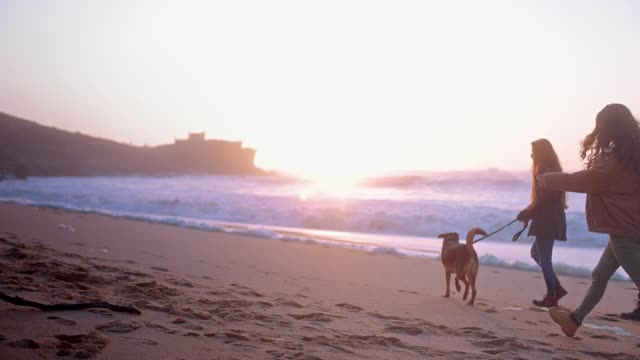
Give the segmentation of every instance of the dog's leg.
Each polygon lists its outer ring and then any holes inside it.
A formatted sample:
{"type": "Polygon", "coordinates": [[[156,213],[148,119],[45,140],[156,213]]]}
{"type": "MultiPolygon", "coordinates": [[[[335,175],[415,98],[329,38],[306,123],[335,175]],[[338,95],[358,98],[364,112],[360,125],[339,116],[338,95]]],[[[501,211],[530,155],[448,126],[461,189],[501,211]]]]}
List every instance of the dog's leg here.
{"type": "Polygon", "coordinates": [[[472,292],[471,298],[469,302],[467,304],[473,307],[477,292],[476,287],[476,279],[477,273],[473,273],[475,274],[471,274],[469,281],[471,286],[472,292]]]}
{"type": "Polygon", "coordinates": [[[461,287],[459,281],[459,279],[456,275],[455,282],[455,286],[457,291],[459,292],[461,291],[461,287]]]}
{"type": "Polygon", "coordinates": [[[463,300],[466,300],[467,297],[469,292],[469,283],[465,277],[463,276],[459,276],[461,277],[457,277],[464,283],[465,287],[465,288],[463,296],[463,300]]]}
{"type": "Polygon", "coordinates": [[[443,297],[449,297],[450,295],[450,284],[451,272],[445,271],[445,277],[446,291],[443,297]]]}

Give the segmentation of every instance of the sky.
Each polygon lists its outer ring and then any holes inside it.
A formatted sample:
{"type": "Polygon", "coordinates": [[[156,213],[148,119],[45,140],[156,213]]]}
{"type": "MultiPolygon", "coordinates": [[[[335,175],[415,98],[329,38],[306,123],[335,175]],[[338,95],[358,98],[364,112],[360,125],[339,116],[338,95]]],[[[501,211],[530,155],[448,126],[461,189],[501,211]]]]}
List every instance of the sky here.
{"type": "Polygon", "coordinates": [[[527,170],[530,166],[530,142],[544,136],[554,144],[566,170],[580,169],[579,142],[593,127],[596,113],[609,102],[625,103],[638,116],[640,112],[640,1],[375,1],[371,0],[275,1],[24,1],[0,0],[0,111],[52,126],[137,145],[161,145],[203,130],[209,138],[240,140],[257,151],[256,166],[311,177],[352,177],[404,170],[475,170],[482,169],[527,170]]]}

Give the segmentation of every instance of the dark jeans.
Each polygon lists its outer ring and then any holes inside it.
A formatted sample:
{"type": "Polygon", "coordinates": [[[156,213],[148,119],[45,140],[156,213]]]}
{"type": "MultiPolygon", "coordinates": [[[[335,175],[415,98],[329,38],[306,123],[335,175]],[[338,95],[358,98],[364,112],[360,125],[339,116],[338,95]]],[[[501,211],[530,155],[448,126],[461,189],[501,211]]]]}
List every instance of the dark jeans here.
{"type": "Polygon", "coordinates": [[[547,289],[547,294],[551,295],[555,297],[556,287],[558,280],[553,268],[552,261],[552,255],[554,243],[555,240],[551,239],[544,239],[536,236],[531,249],[531,256],[540,267],[542,270],[547,289]]]}

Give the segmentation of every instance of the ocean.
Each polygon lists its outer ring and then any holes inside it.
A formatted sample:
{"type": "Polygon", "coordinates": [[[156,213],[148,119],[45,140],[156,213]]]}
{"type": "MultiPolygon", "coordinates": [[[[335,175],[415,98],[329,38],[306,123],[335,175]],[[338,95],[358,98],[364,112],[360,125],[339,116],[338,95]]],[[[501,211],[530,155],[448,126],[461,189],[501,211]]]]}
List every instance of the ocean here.
{"type": "MultiPolygon", "coordinates": [[[[352,248],[372,252],[431,258],[438,258],[442,241],[436,235],[446,232],[459,232],[463,241],[468,228],[479,227],[490,233],[510,222],[529,202],[531,181],[529,174],[488,170],[468,172],[414,172],[374,177],[346,186],[335,185],[323,186],[298,178],[286,176],[233,176],[107,177],[34,177],[24,180],[0,180],[0,201],[51,207],[169,224],[212,231],[247,234],[255,237],[257,241],[297,241],[352,248]]],[[[554,253],[554,267],[559,274],[589,277],[608,239],[606,235],[587,232],[584,210],[584,194],[568,194],[568,242],[556,242],[554,253]]],[[[482,263],[503,267],[539,271],[529,254],[532,239],[523,234],[517,243],[510,240],[523,224],[517,222],[497,234],[474,245],[482,263]]],[[[625,272],[620,269],[613,277],[617,280],[629,280],[625,272]]]]}

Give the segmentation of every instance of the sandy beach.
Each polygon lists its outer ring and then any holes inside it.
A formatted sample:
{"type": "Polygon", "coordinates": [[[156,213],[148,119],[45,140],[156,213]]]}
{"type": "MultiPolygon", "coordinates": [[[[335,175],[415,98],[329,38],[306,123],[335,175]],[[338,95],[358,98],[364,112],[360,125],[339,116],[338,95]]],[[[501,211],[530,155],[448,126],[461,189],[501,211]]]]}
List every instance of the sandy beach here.
{"type": "MultiPolygon", "coordinates": [[[[541,273],[480,266],[476,307],[467,306],[456,291],[450,299],[440,297],[444,292],[443,268],[438,261],[300,243],[180,228],[173,226],[58,210],[2,203],[0,209],[0,291],[43,303],[63,303],[101,301],[137,307],[141,316],[102,309],[50,312],[0,302],[0,359],[82,358],[115,359],[420,359],[636,359],[640,354],[640,324],[617,319],[617,314],[631,309],[636,292],[632,282],[611,282],[603,300],[574,339],[565,337],[543,309],[533,307],[529,301],[545,292],[541,273]]],[[[561,303],[573,308],[588,288],[588,278],[560,277],[569,294],[561,303]]]]}

